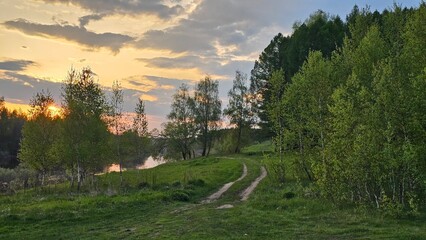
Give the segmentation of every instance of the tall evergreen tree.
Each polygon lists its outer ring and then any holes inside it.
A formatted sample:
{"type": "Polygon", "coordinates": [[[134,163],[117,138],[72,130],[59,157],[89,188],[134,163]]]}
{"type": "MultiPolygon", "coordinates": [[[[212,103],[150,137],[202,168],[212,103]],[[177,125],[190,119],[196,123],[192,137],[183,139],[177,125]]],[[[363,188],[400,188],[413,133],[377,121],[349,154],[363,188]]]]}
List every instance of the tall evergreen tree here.
{"type": "Polygon", "coordinates": [[[269,122],[266,105],[270,100],[271,96],[270,89],[271,86],[269,81],[274,71],[283,70],[285,75],[285,84],[289,84],[294,74],[298,72],[307,57],[309,52],[316,50],[321,51],[326,58],[330,58],[334,50],[342,45],[345,34],[346,27],[342,20],[338,17],[331,17],[322,11],[317,11],[302,23],[295,23],[293,27],[293,33],[287,37],[282,36],[282,34],[278,34],[261,54],[255,64],[251,72],[250,85],[250,90],[253,96],[253,108],[258,118],[258,123],[262,128],[270,130],[272,126],[269,122]]]}
{"type": "Polygon", "coordinates": [[[5,101],[3,97],[0,97],[0,167],[9,168],[17,166],[19,163],[17,158],[20,142],[21,137],[21,133],[23,126],[26,121],[26,117],[24,114],[17,111],[10,111],[5,105],[5,101]]]}

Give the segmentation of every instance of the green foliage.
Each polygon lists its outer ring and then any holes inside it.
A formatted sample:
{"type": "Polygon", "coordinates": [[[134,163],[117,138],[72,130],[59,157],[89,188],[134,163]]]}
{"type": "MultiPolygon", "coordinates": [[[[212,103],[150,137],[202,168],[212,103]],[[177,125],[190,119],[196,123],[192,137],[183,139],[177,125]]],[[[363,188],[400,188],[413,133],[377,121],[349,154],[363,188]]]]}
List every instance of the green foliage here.
{"type": "MultiPolygon", "coordinates": [[[[11,196],[1,196],[0,201],[0,225],[1,237],[7,239],[40,238],[50,239],[57,238],[114,238],[147,239],[153,238],[168,239],[238,239],[242,238],[265,239],[280,239],[284,237],[291,239],[338,239],[355,238],[392,239],[396,238],[413,239],[425,239],[425,213],[407,218],[393,218],[371,210],[355,208],[351,206],[337,207],[325,199],[308,197],[312,191],[311,185],[290,180],[280,187],[268,177],[261,182],[246,203],[239,202],[239,192],[250,184],[258,175],[259,160],[233,155],[233,159],[204,158],[161,165],[156,169],[159,180],[164,179],[163,183],[170,187],[156,190],[145,188],[120,194],[108,195],[103,193],[71,194],[67,190],[61,193],[59,189],[50,194],[46,193],[42,195],[34,191],[29,191],[11,196]],[[245,179],[233,185],[223,197],[215,203],[207,204],[194,204],[227,182],[237,179],[241,173],[241,162],[247,163],[249,173],[245,179]],[[205,186],[192,190],[173,187],[172,183],[181,180],[183,170],[189,167],[206,182],[205,186]],[[187,202],[173,200],[169,197],[174,192],[187,193],[191,199],[187,202]],[[216,209],[216,207],[231,203],[235,206],[229,209],[216,209]],[[120,221],[116,220],[119,213],[120,221]]],[[[142,176],[155,169],[124,172],[126,179],[132,180],[129,185],[137,184],[137,175],[142,176]]],[[[103,182],[109,178],[117,187],[119,183],[118,173],[100,176],[103,182]]]]}
{"type": "Polygon", "coordinates": [[[299,24],[295,24],[293,33],[288,37],[279,34],[273,38],[270,43],[261,54],[255,64],[251,73],[251,78],[250,91],[255,98],[253,100],[253,108],[260,120],[259,125],[265,129],[269,129],[273,125],[268,123],[270,120],[266,111],[267,105],[271,100],[271,85],[270,80],[274,72],[282,70],[285,72],[284,81],[283,85],[290,83],[292,78],[299,70],[308,56],[310,51],[320,51],[327,58],[331,57],[333,51],[342,45],[345,32],[347,27],[339,17],[331,17],[322,11],[318,11],[313,14],[304,22],[299,24]]]}
{"type": "Polygon", "coordinates": [[[253,118],[253,114],[250,103],[250,99],[248,89],[246,85],[247,79],[247,75],[239,71],[236,71],[235,79],[233,81],[233,85],[232,89],[228,92],[229,102],[227,107],[224,111],[224,115],[228,116],[230,123],[235,125],[236,131],[237,132],[236,141],[234,149],[234,153],[239,153],[241,148],[241,141],[244,130],[248,128],[252,125],[253,118]]]}
{"type": "Polygon", "coordinates": [[[13,169],[1,168],[0,169],[0,191],[4,192],[2,191],[8,190],[10,184],[16,177],[16,173],[13,169]]]}
{"type": "Polygon", "coordinates": [[[109,109],[104,94],[99,85],[95,82],[93,73],[90,69],[86,68],[79,73],[74,70],[70,71],[68,77],[63,86],[64,108],[65,112],[62,126],[61,137],[59,145],[62,147],[60,152],[61,158],[67,161],[67,167],[73,173],[77,173],[78,188],[80,188],[83,179],[86,175],[101,171],[107,162],[106,160],[110,155],[110,148],[107,144],[109,136],[106,122],[104,118],[109,109]]]}
{"type": "Polygon", "coordinates": [[[194,106],[194,102],[189,93],[189,87],[183,83],[173,96],[173,101],[171,107],[171,111],[168,116],[169,121],[164,126],[164,135],[167,139],[168,142],[167,147],[167,155],[177,157],[178,159],[179,153],[184,160],[193,157],[193,151],[192,147],[195,142],[197,130],[197,127],[195,123],[194,106]]]}
{"type": "Polygon", "coordinates": [[[267,107],[267,112],[276,137],[274,138],[274,142],[277,146],[280,154],[282,153],[284,144],[283,134],[282,132],[286,123],[284,118],[285,111],[283,102],[283,98],[286,88],[284,76],[284,71],[280,70],[273,73],[270,80],[269,79],[270,85],[270,90],[271,94],[270,101],[267,107]]]}
{"type": "MultiPolygon", "coordinates": [[[[332,96],[333,101],[329,108],[331,112],[329,138],[326,151],[327,157],[319,167],[320,171],[318,182],[326,195],[338,201],[351,201],[380,208],[392,215],[400,215],[403,211],[414,212],[424,201],[425,188],[424,183],[425,175],[422,169],[424,165],[424,136],[424,128],[417,124],[411,124],[422,122],[423,110],[416,108],[414,102],[420,99],[424,99],[424,95],[416,91],[415,83],[419,76],[419,71],[414,70],[417,62],[422,61],[421,56],[414,61],[411,54],[409,58],[404,52],[411,52],[410,40],[406,38],[402,44],[402,49],[397,49],[393,44],[387,44],[379,30],[382,26],[373,24],[365,34],[357,33],[360,39],[353,39],[350,44],[344,46],[344,56],[351,69],[346,82],[335,90],[332,96]],[[408,61],[413,61],[413,68],[406,65],[408,61]]],[[[422,11],[421,6],[408,21],[408,27],[422,11]]],[[[401,13],[397,8],[396,13],[388,13],[386,17],[391,19],[393,14],[397,18],[401,18],[401,13]]],[[[355,24],[351,31],[355,33],[357,28],[366,28],[365,25],[355,24]]],[[[396,38],[408,33],[396,32],[396,38]]],[[[403,32],[403,27],[391,28],[403,32]]],[[[392,37],[387,35],[387,40],[392,37]]]]}
{"type": "Polygon", "coordinates": [[[197,126],[197,130],[200,131],[200,136],[202,144],[202,156],[208,156],[213,142],[213,136],[212,132],[218,128],[221,117],[221,101],[219,98],[219,92],[218,88],[219,82],[212,80],[210,76],[206,76],[205,78],[200,80],[195,87],[193,111],[194,111],[195,123],[197,126]]]}
{"type": "Polygon", "coordinates": [[[187,202],[191,199],[190,198],[188,191],[182,190],[173,190],[170,196],[172,200],[177,201],[187,202]]]}
{"type": "Polygon", "coordinates": [[[145,104],[143,100],[139,98],[138,101],[137,106],[136,104],[135,111],[136,115],[133,120],[133,131],[134,131],[141,137],[146,137],[149,135],[148,130],[148,124],[146,115],[145,110],[145,104]]]}
{"type": "MultiPolygon", "coordinates": [[[[426,51],[424,27],[426,6],[423,2],[418,9],[402,9],[397,6],[382,13],[370,12],[368,8],[360,11],[356,6],[348,17],[348,37],[342,40],[343,46],[332,53],[332,49],[322,45],[317,52],[313,47],[309,53],[303,54],[303,47],[296,49],[290,46],[294,38],[302,47],[317,32],[321,32],[330,20],[326,14],[319,12],[304,23],[296,24],[287,48],[268,48],[269,54],[275,51],[276,59],[267,60],[269,64],[281,61],[280,50],[287,51],[292,59],[288,65],[269,71],[261,71],[269,76],[262,84],[264,101],[270,123],[273,127],[275,135],[274,140],[281,157],[285,146],[289,153],[298,148],[297,158],[287,164],[274,157],[266,161],[275,180],[282,182],[288,167],[297,179],[304,179],[303,175],[318,185],[323,195],[339,203],[353,202],[366,206],[373,206],[395,216],[401,216],[406,213],[415,214],[421,205],[425,203],[426,181],[425,137],[426,119],[424,112],[426,106],[425,61],[426,51]],[[306,60],[297,60],[299,54],[307,56],[306,60]],[[290,72],[291,84],[287,79],[290,72]],[[291,65],[300,67],[295,70],[291,65]]],[[[269,46],[279,46],[278,40],[269,46]]],[[[256,78],[252,78],[252,84],[256,84],[256,78]]],[[[322,39],[319,35],[314,39],[322,39]]]]}
{"type": "Polygon", "coordinates": [[[274,152],[274,144],[269,140],[263,142],[247,146],[242,149],[242,153],[250,155],[262,154],[269,154],[274,152]]]}
{"type": "Polygon", "coordinates": [[[21,147],[19,151],[18,156],[22,163],[23,163],[35,170],[38,171],[42,178],[42,185],[44,185],[46,176],[48,176],[50,171],[59,166],[59,161],[55,156],[54,143],[58,140],[59,123],[60,119],[52,117],[48,108],[54,103],[52,96],[48,93],[41,92],[36,94],[36,96],[31,101],[31,118],[24,125],[22,132],[21,147]]]}
{"type": "Polygon", "coordinates": [[[9,111],[5,106],[3,97],[0,97],[0,167],[15,167],[18,163],[17,156],[19,148],[19,144],[21,136],[21,131],[26,119],[25,115],[16,111],[9,111]]]}

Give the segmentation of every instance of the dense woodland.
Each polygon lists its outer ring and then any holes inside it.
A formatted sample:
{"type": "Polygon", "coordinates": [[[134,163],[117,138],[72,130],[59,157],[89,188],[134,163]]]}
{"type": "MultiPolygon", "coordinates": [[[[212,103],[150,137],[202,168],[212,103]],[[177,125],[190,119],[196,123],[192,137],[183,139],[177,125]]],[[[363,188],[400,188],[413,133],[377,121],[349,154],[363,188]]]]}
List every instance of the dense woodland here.
{"type": "MultiPolygon", "coordinates": [[[[252,94],[259,97],[256,105],[261,119],[274,133],[275,142],[280,155],[290,151],[298,150],[299,160],[295,164],[299,166],[301,175],[316,183],[323,195],[337,202],[354,202],[382,208],[415,210],[425,202],[426,142],[426,94],[426,51],[425,34],[426,6],[423,2],[418,9],[402,9],[397,6],[382,13],[356,8],[348,15],[346,25],[342,25],[338,18],[330,17],[320,11],[302,24],[296,24],[293,35],[285,38],[280,35],[276,37],[261,55],[252,72],[252,94]],[[300,49],[307,49],[304,63],[295,72],[292,66],[298,60],[288,62],[288,59],[298,59],[293,53],[296,38],[300,49]],[[344,38],[335,41],[335,50],[323,43],[339,35],[341,29],[345,31],[344,38]],[[298,39],[298,35],[320,34],[313,38],[302,39],[315,39],[315,43],[298,39]]],[[[277,171],[283,175],[286,169],[278,166],[277,171]]]]}
{"type": "Polygon", "coordinates": [[[303,22],[295,22],[291,36],[276,35],[256,61],[250,75],[236,71],[233,87],[228,93],[229,101],[222,114],[222,104],[218,96],[218,82],[207,76],[196,84],[193,92],[188,85],[182,85],[173,96],[170,113],[160,136],[153,136],[148,132],[144,103],[140,100],[135,109],[133,125],[123,126],[123,97],[120,82],[114,82],[111,96],[106,96],[94,79],[91,69],[71,70],[62,86],[62,115],[52,115],[49,109],[54,100],[49,92],[37,93],[30,102],[32,109],[29,115],[8,111],[0,100],[0,154],[2,167],[15,169],[1,169],[1,180],[8,188],[14,180],[21,187],[45,185],[52,175],[66,177],[72,188],[87,184],[108,164],[119,163],[120,171],[129,159],[141,160],[153,153],[159,153],[175,159],[188,159],[198,156],[208,156],[211,152],[220,153],[239,152],[242,146],[250,142],[273,138],[279,158],[270,168],[277,180],[285,185],[287,172],[291,165],[297,178],[314,186],[321,196],[338,203],[350,202],[392,211],[415,212],[424,205],[426,197],[426,80],[426,4],[422,3],[416,10],[396,6],[381,13],[355,7],[345,20],[318,10],[303,22]],[[283,156],[296,153],[298,157],[291,163],[285,161],[283,156]],[[220,129],[225,116],[231,124],[231,129],[220,129]]]}

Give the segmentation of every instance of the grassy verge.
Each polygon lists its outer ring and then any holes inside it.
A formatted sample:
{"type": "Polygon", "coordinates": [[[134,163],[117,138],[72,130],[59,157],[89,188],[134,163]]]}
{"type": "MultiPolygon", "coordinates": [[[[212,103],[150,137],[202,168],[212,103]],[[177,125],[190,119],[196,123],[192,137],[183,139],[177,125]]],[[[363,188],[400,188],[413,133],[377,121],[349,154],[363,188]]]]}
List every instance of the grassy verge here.
{"type": "Polygon", "coordinates": [[[64,191],[54,191],[50,194],[40,194],[35,191],[0,197],[0,239],[125,239],[426,239],[426,213],[412,219],[398,219],[385,217],[376,212],[351,206],[337,207],[325,200],[314,197],[309,187],[302,187],[300,181],[292,180],[283,185],[277,185],[270,176],[262,181],[246,202],[240,202],[238,194],[250,184],[260,173],[260,166],[265,162],[261,156],[234,155],[221,158],[204,158],[167,164],[148,170],[124,172],[126,191],[111,193],[111,189],[118,189],[119,177],[117,173],[100,176],[97,182],[97,191],[78,195],[64,191]],[[218,201],[208,204],[199,204],[200,200],[217,190],[224,183],[236,180],[242,174],[242,162],[248,166],[248,173],[245,179],[236,183],[218,201]],[[235,207],[228,209],[216,209],[217,206],[230,203],[235,207]],[[188,194],[188,199],[173,197],[176,192],[188,194]]]}

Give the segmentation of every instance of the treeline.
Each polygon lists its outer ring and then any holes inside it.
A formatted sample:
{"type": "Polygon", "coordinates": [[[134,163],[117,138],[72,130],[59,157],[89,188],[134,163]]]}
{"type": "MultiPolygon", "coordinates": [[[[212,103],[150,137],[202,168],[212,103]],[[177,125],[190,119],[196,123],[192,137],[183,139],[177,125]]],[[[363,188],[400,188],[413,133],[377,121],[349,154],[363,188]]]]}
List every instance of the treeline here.
{"type": "MultiPolygon", "coordinates": [[[[426,201],[426,72],[426,3],[421,3],[417,9],[409,9],[396,6],[381,13],[355,7],[348,16],[345,25],[338,19],[319,12],[302,24],[297,24],[292,35],[288,37],[277,36],[265,50],[256,63],[251,76],[251,94],[259,97],[254,101],[261,124],[272,130],[277,148],[281,155],[296,149],[299,157],[295,163],[299,170],[299,176],[315,182],[323,195],[337,202],[355,202],[393,211],[408,210],[415,212],[426,201]],[[306,53],[306,58],[298,69],[298,58],[291,53],[298,49],[301,58],[306,53]],[[294,41],[302,41],[298,48],[294,49],[294,41]],[[311,29],[319,35],[309,35],[311,29]],[[308,40],[298,38],[304,35],[308,40]],[[339,40],[341,32],[345,36],[339,40]],[[321,44],[328,41],[328,46],[321,44]]],[[[285,182],[285,163],[274,169],[285,182]]]]}
{"type": "Polygon", "coordinates": [[[16,167],[19,163],[17,156],[21,134],[22,128],[26,120],[25,114],[21,112],[15,111],[9,111],[6,107],[4,98],[0,96],[0,167],[5,168],[11,168],[16,167]]]}
{"type": "MultiPolygon", "coordinates": [[[[20,140],[20,148],[17,156],[20,162],[19,166],[16,170],[17,179],[23,170],[26,174],[21,179],[20,187],[46,185],[52,175],[70,180],[72,189],[76,183],[78,191],[87,178],[92,177],[93,183],[95,173],[103,172],[106,167],[113,163],[119,163],[120,169],[120,176],[123,165],[127,162],[142,162],[149,155],[150,141],[143,101],[139,100],[135,110],[135,114],[131,128],[126,126],[122,120],[123,91],[118,81],[113,83],[112,90],[112,95],[108,98],[94,78],[93,72],[88,68],[84,68],[79,72],[75,70],[70,71],[62,86],[62,101],[61,112],[52,111],[55,105],[54,101],[50,93],[43,91],[35,95],[30,102],[31,109],[23,126],[21,134],[15,134],[20,140]],[[33,177],[29,185],[30,175],[33,177]]],[[[13,170],[3,170],[1,182],[9,184],[13,179],[13,170]]],[[[2,104],[2,111],[7,111],[2,104]]],[[[12,118],[14,113],[8,113],[12,118]]]]}
{"type": "Polygon", "coordinates": [[[213,148],[217,154],[239,153],[242,146],[249,144],[255,139],[259,141],[265,138],[258,134],[255,138],[249,134],[261,131],[250,128],[255,124],[255,120],[251,102],[252,98],[249,91],[247,75],[239,71],[236,71],[232,89],[228,91],[229,103],[222,113],[217,80],[212,80],[210,76],[207,76],[196,84],[192,96],[190,89],[186,84],[182,84],[173,96],[171,107],[171,111],[167,116],[169,121],[163,124],[164,130],[162,134],[166,142],[167,154],[176,159],[189,159],[199,155],[204,156],[208,156],[213,148]],[[228,117],[231,128],[224,128],[224,122],[222,116],[228,117]]]}

